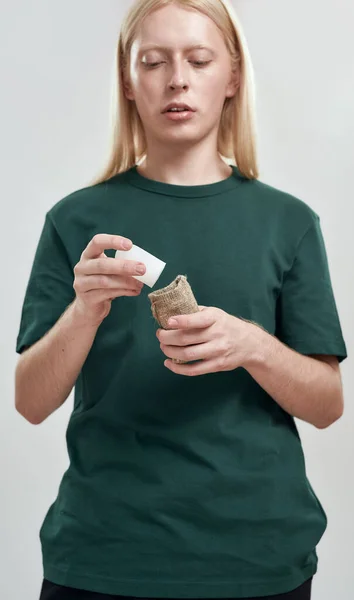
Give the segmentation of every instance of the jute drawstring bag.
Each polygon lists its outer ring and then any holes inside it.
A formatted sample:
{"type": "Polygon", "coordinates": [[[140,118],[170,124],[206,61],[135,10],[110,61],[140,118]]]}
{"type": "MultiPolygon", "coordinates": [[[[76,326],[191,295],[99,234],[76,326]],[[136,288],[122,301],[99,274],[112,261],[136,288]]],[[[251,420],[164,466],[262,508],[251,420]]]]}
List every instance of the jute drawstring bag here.
{"type": "MultiPolygon", "coordinates": [[[[154,317],[162,329],[169,329],[168,324],[168,319],[174,315],[195,313],[200,310],[186,275],[178,275],[169,285],[147,295],[151,302],[151,309],[154,317]]],[[[173,362],[181,364],[188,362],[180,359],[172,359],[173,362]]]]}

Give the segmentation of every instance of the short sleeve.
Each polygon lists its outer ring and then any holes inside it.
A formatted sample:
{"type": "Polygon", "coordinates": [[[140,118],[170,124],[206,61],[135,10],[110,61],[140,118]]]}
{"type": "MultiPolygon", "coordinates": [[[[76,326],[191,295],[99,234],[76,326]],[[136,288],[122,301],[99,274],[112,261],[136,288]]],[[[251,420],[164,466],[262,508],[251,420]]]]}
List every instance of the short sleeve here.
{"type": "Polygon", "coordinates": [[[26,289],[23,304],[19,330],[16,345],[16,352],[21,353],[26,347],[31,345],[40,339],[55,323],[75,297],[75,292],[73,288],[74,276],[66,250],[49,213],[47,213],[37,246],[32,267],[26,289]]]}
{"type": "Polygon", "coordinates": [[[282,287],[277,301],[276,336],[284,343],[298,352],[306,355],[313,354],[336,355],[340,363],[347,357],[347,353],[332,287],[327,255],[318,215],[314,212],[314,221],[304,235],[299,245],[291,268],[284,276],[282,287]]]}

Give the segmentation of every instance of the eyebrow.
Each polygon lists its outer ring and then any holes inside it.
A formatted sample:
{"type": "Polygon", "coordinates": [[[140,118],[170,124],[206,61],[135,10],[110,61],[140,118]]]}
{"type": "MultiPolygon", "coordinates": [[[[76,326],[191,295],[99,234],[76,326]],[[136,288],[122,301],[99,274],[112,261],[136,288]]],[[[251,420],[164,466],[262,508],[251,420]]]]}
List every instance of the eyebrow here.
{"type": "MultiPolygon", "coordinates": [[[[150,50],[161,50],[167,52],[171,52],[172,50],[173,49],[166,46],[160,46],[156,44],[151,44],[141,47],[141,48],[139,52],[139,55],[150,50]]],[[[188,46],[184,48],[184,51],[186,51],[194,49],[202,49],[210,51],[215,57],[215,52],[209,47],[205,45],[201,44],[194,44],[188,46]]]]}

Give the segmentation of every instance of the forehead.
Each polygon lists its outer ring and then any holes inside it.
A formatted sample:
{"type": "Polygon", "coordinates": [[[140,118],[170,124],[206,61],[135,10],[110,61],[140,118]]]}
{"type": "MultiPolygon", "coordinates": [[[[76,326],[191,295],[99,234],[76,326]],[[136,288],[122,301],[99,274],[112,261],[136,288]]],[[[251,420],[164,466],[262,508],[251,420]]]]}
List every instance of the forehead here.
{"type": "Polygon", "coordinates": [[[203,50],[211,52],[212,54],[216,54],[213,48],[205,44],[197,43],[191,44],[184,46],[180,46],[175,48],[171,46],[167,46],[156,44],[150,43],[152,44],[144,44],[139,47],[139,53],[144,53],[150,50],[160,50],[167,53],[171,53],[175,50],[180,50],[184,52],[187,52],[191,50],[203,50]]]}
{"type": "Polygon", "coordinates": [[[151,12],[142,22],[135,37],[132,48],[133,52],[140,54],[150,49],[161,49],[166,52],[181,51],[187,51],[193,49],[218,49],[223,43],[223,38],[218,28],[215,24],[213,20],[206,15],[196,10],[183,8],[175,5],[169,5],[151,12]]]}

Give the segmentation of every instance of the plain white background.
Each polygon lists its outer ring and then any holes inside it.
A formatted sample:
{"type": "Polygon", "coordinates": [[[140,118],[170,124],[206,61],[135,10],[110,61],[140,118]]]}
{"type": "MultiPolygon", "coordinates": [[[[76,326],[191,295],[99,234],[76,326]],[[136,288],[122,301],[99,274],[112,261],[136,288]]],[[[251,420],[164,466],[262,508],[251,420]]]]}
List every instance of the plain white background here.
{"type": "MultiPolygon", "coordinates": [[[[61,409],[39,426],[30,425],[14,410],[14,371],[18,359],[15,348],[24,293],[45,213],[57,201],[74,190],[85,186],[102,165],[108,152],[110,88],[114,52],[121,19],[131,2],[111,0],[101,2],[90,0],[33,1],[17,0],[3,8],[0,29],[2,44],[1,63],[1,191],[2,225],[1,364],[1,518],[0,597],[5,600],[37,600],[42,578],[41,554],[38,533],[46,512],[55,498],[62,475],[68,464],[65,440],[65,431],[72,407],[72,394],[61,409]]],[[[354,531],[353,446],[353,375],[351,359],[354,338],[352,313],[354,280],[353,257],[353,199],[352,192],[354,121],[352,57],[354,53],[353,23],[354,11],[352,0],[234,0],[234,5],[243,25],[255,67],[261,180],[296,195],[319,213],[327,248],[334,291],[349,355],[342,367],[345,396],[345,415],[327,430],[321,430],[297,420],[304,447],[308,476],[328,515],[328,528],[318,547],[319,569],[313,584],[313,600],[349,600],[354,594],[354,581],[352,561],[354,531]]]]}

